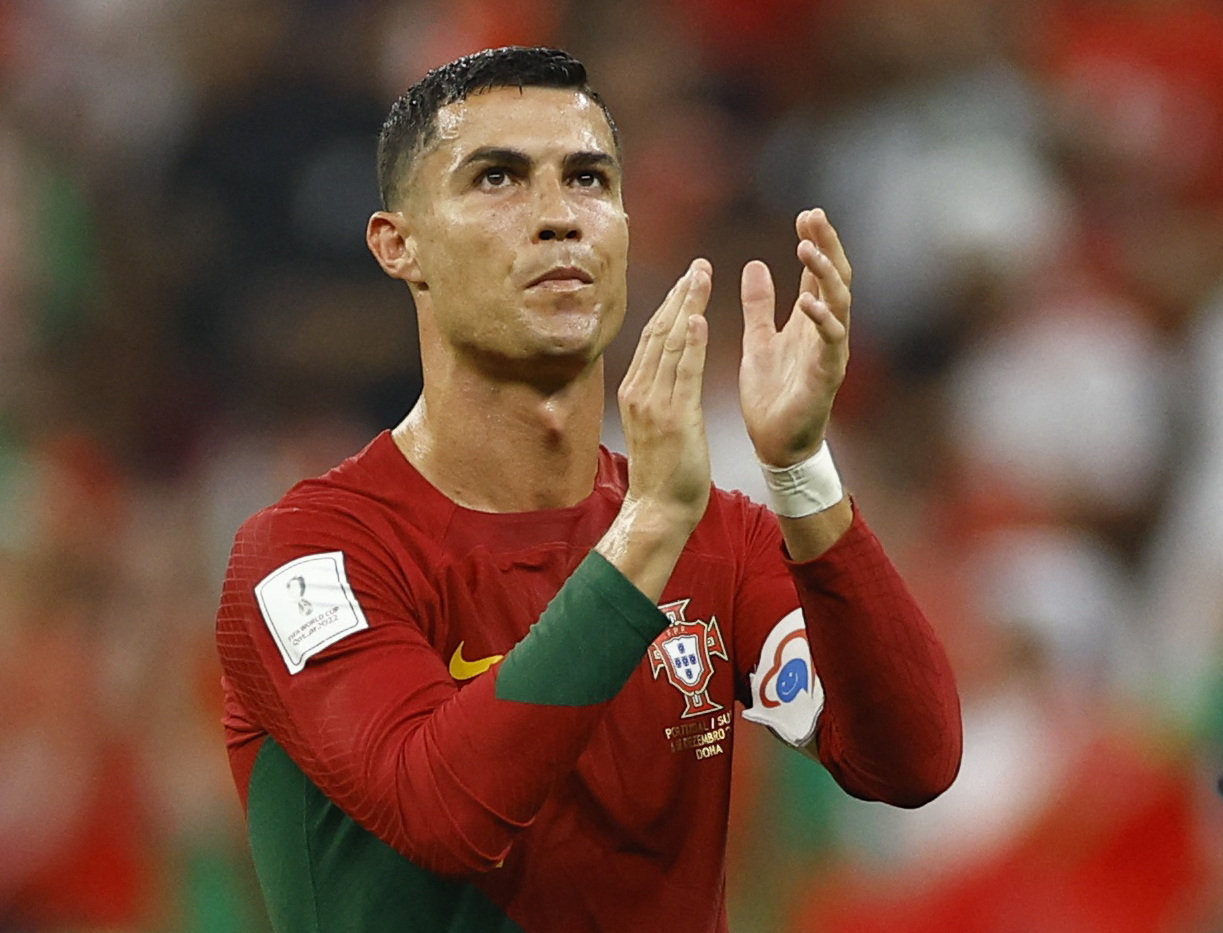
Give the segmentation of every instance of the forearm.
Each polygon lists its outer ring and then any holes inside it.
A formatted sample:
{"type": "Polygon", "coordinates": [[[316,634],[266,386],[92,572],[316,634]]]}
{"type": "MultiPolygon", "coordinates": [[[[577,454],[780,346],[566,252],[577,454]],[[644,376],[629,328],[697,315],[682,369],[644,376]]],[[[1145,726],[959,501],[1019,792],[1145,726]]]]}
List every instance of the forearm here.
{"type": "Polygon", "coordinates": [[[658,602],[692,530],[692,516],[677,516],[658,504],[630,497],[625,499],[618,516],[594,549],[650,600],[658,602]]]}
{"type": "Polygon", "coordinates": [[[779,522],[786,548],[791,560],[800,563],[816,559],[824,554],[838,542],[853,523],[854,513],[849,499],[846,495],[840,502],[828,509],[799,518],[788,518],[779,516],[779,522]]]}
{"type": "MultiPolygon", "coordinates": [[[[322,792],[367,829],[423,867],[443,875],[464,875],[494,869],[558,783],[570,774],[609,703],[639,664],[648,646],[667,623],[657,606],[599,554],[589,554],[499,666],[458,688],[436,647],[382,583],[392,573],[368,554],[353,552],[346,566],[370,625],[316,655],[296,674],[287,670],[253,599],[254,584],[272,568],[299,556],[299,546],[276,548],[271,556],[251,557],[268,546],[263,530],[241,538],[218,613],[218,642],[226,677],[244,708],[238,728],[262,727],[322,792]]],[[[246,744],[232,756],[241,792],[251,782],[257,744],[246,744]]],[[[276,536],[294,538],[293,530],[280,528],[276,536]]],[[[326,539],[310,551],[336,543],[326,539]]]]}
{"type": "Polygon", "coordinates": [[[918,806],[947,789],[958,770],[962,744],[958,695],[947,657],[938,639],[880,545],[860,517],[855,514],[852,528],[819,560],[791,565],[803,608],[813,660],[826,692],[813,750],[840,784],[851,794],[903,806],[918,806]]]}

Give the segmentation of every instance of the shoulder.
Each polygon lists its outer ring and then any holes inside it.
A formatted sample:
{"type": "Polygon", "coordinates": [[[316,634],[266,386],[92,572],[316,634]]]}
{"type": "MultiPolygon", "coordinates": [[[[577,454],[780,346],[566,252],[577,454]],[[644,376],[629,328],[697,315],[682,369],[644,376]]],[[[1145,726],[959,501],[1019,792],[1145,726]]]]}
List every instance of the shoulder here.
{"type": "Polygon", "coordinates": [[[403,549],[411,549],[412,542],[427,539],[448,521],[453,505],[425,482],[398,453],[386,431],[361,451],[322,475],[299,482],[274,503],[251,515],[236,532],[230,565],[240,556],[251,566],[250,573],[262,568],[267,572],[291,559],[310,554],[341,551],[352,561],[379,564],[404,564],[403,549]]]}
{"type": "Polygon", "coordinates": [[[218,639],[229,637],[234,631],[261,630],[260,618],[272,629],[292,672],[313,650],[326,646],[331,633],[374,627],[376,619],[406,618],[433,598],[439,552],[424,525],[441,520],[419,501],[409,477],[394,473],[398,465],[368,458],[372,446],[320,476],[299,482],[276,502],[250,516],[236,532],[225,573],[217,622],[218,639]],[[325,619],[308,633],[298,632],[302,616],[313,622],[325,619]]]}

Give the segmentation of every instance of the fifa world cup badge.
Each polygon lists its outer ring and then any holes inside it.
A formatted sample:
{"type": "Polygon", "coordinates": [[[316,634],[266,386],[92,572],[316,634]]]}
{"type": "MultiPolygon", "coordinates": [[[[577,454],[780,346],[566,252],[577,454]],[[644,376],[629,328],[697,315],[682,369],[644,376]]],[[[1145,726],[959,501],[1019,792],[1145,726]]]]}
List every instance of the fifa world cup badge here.
{"type": "Polygon", "coordinates": [[[711,699],[708,694],[709,683],[714,674],[712,658],[729,659],[716,617],[712,616],[708,622],[699,620],[689,621],[685,619],[685,610],[690,600],[684,599],[658,607],[671,622],[650,647],[648,653],[652,675],[656,680],[661,672],[665,672],[668,680],[684,697],[685,707],[681,718],[697,717],[725,708],[711,699]]]}

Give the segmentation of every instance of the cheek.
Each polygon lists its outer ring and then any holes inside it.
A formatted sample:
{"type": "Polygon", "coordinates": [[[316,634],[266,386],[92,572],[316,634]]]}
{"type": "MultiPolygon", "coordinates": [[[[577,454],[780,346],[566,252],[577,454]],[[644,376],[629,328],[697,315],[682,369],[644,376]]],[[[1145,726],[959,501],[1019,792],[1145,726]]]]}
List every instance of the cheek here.
{"type": "Polygon", "coordinates": [[[490,280],[504,279],[512,267],[514,248],[505,238],[511,225],[504,217],[486,216],[478,222],[450,222],[426,232],[422,241],[427,244],[422,251],[422,274],[432,289],[463,293],[476,287],[486,289],[490,280]]]}
{"type": "Polygon", "coordinates": [[[623,271],[627,264],[629,236],[627,215],[622,212],[609,212],[597,213],[592,219],[588,228],[596,240],[601,246],[610,270],[618,269],[623,271]]]}

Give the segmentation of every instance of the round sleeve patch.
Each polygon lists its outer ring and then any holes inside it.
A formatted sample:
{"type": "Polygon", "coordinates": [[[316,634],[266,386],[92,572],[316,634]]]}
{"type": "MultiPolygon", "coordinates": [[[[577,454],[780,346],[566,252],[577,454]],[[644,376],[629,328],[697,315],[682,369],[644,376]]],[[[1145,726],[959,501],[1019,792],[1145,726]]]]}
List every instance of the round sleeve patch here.
{"type": "Polygon", "coordinates": [[[766,726],[784,741],[797,748],[809,742],[814,733],[817,719],[823,705],[824,693],[813,666],[801,610],[796,609],[779,621],[764,642],[757,666],[749,676],[752,704],[742,712],[745,719],[766,726]]]}
{"type": "Polygon", "coordinates": [[[264,620],[290,673],[294,675],[303,669],[308,658],[356,631],[368,628],[368,623],[353,593],[346,576],[343,552],[335,551],[302,557],[281,566],[258,583],[254,590],[264,620]]]}

